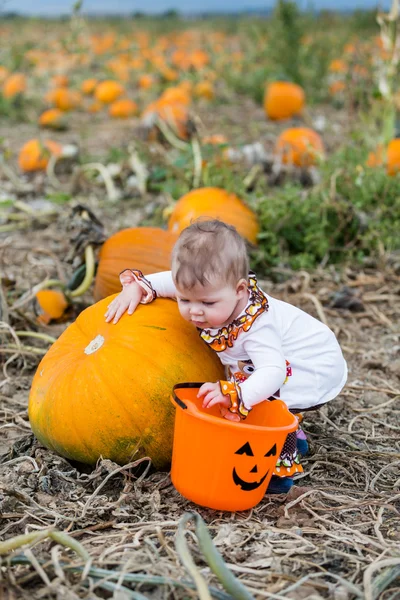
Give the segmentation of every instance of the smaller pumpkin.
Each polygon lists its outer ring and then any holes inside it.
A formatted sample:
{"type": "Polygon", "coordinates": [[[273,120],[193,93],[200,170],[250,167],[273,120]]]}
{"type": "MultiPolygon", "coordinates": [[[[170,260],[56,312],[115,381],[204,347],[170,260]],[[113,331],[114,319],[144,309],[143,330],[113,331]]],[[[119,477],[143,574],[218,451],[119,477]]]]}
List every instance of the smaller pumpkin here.
{"type": "Polygon", "coordinates": [[[165,90],[161,96],[159,100],[160,103],[168,104],[170,103],[172,104],[176,103],[188,106],[191,102],[190,93],[186,90],[179,86],[174,87],[170,87],[165,90]]]}
{"type": "Polygon", "coordinates": [[[139,227],[121,230],[108,238],[101,248],[99,255],[99,259],[94,288],[94,297],[96,301],[121,290],[121,286],[119,278],[119,273],[126,268],[133,267],[141,270],[145,275],[170,269],[170,260],[173,247],[177,239],[177,235],[159,228],[151,227],[139,227]]]}
{"type": "Polygon", "coordinates": [[[63,87],[59,87],[52,90],[46,94],[46,100],[52,104],[58,109],[66,112],[71,111],[77,108],[81,103],[82,99],[79,91],[75,90],[71,90],[67,88],[63,87]]]}
{"type": "Polygon", "coordinates": [[[180,198],[176,204],[170,216],[168,224],[168,229],[174,233],[178,233],[191,224],[192,221],[200,217],[209,217],[211,220],[217,218],[235,227],[239,233],[251,243],[256,244],[259,227],[258,221],[256,216],[253,212],[238,196],[223,189],[214,187],[205,187],[193,190],[180,198]]]}
{"type": "Polygon", "coordinates": [[[264,98],[264,107],[267,117],[273,120],[280,120],[287,119],[300,114],[304,107],[305,103],[305,93],[301,86],[287,81],[276,81],[267,85],[264,98]]]}
{"type": "Polygon", "coordinates": [[[166,101],[165,99],[160,99],[157,101],[150,103],[141,116],[143,125],[151,130],[155,124],[158,118],[167,123],[177,134],[180,138],[185,139],[189,137],[187,125],[189,117],[187,106],[183,104],[166,101]]]}
{"type": "Polygon", "coordinates": [[[47,289],[38,291],[35,296],[41,312],[38,316],[38,321],[47,325],[52,320],[56,320],[62,317],[68,305],[68,303],[64,295],[61,291],[47,289]]]}
{"type": "Polygon", "coordinates": [[[91,78],[84,80],[81,85],[81,92],[86,95],[91,95],[94,91],[98,83],[98,80],[94,78],[91,78]]]}
{"type": "Polygon", "coordinates": [[[29,172],[40,170],[45,170],[49,161],[51,154],[60,155],[62,152],[62,146],[56,142],[51,140],[46,140],[43,142],[36,138],[30,140],[24,144],[19,153],[18,162],[19,166],[22,171],[29,172]]]}
{"type": "Polygon", "coordinates": [[[138,107],[136,103],[128,98],[123,98],[125,99],[120,99],[115,101],[109,105],[109,113],[111,117],[125,119],[134,116],[138,111],[138,107]]]}
{"type": "Polygon", "coordinates": [[[140,89],[148,89],[152,87],[154,83],[154,79],[151,75],[145,74],[144,74],[139,77],[138,81],[138,85],[140,89]]]}
{"type": "Polygon", "coordinates": [[[65,113],[58,108],[54,108],[45,111],[40,115],[39,120],[39,125],[42,127],[48,128],[56,130],[61,130],[66,129],[65,113]]]}
{"type": "Polygon", "coordinates": [[[382,166],[385,165],[388,176],[394,176],[400,172],[400,138],[395,138],[389,142],[385,153],[382,144],[378,145],[376,151],[369,154],[366,165],[372,167],[382,166]]]}
{"type": "Polygon", "coordinates": [[[281,159],[284,164],[292,164],[301,167],[308,167],[316,163],[318,157],[324,156],[324,145],[322,140],[318,133],[309,128],[303,127],[297,128],[290,128],[283,131],[279,136],[276,142],[274,153],[281,159]]]}
{"type": "Polygon", "coordinates": [[[96,99],[101,102],[105,104],[110,104],[116,100],[125,93],[125,89],[121,84],[116,81],[112,80],[106,80],[101,82],[96,86],[94,94],[96,99]]]}
{"type": "Polygon", "coordinates": [[[27,81],[25,75],[21,73],[13,73],[4,81],[2,89],[3,96],[8,99],[11,99],[25,92],[27,88],[27,81]]]}
{"type": "Polygon", "coordinates": [[[195,95],[198,97],[204,98],[209,100],[213,99],[215,95],[214,88],[211,82],[206,80],[205,81],[201,81],[196,84],[194,90],[195,95]]]}

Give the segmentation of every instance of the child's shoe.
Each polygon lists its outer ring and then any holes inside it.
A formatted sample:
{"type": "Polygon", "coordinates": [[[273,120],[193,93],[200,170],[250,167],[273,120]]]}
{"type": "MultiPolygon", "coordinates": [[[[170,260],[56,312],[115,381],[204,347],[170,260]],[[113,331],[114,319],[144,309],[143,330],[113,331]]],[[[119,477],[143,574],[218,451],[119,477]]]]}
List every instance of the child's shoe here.
{"type": "Polygon", "coordinates": [[[267,489],[266,494],[283,494],[288,493],[293,485],[293,477],[281,477],[274,475],[272,475],[269,485],[267,489]]]}

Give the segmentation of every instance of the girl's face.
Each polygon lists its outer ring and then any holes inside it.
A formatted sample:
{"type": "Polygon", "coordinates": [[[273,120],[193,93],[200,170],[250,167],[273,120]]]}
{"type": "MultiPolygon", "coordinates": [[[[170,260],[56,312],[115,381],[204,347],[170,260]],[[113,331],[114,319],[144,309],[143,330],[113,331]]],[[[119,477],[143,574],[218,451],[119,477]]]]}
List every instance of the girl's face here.
{"type": "Polygon", "coordinates": [[[234,288],[230,284],[220,285],[213,285],[209,284],[205,286],[199,284],[189,290],[185,290],[177,287],[177,300],[180,313],[184,319],[191,322],[197,327],[202,329],[209,328],[219,328],[227,325],[238,316],[245,307],[248,299],[248,286],[247,282],[242,278],[234,288]]]}

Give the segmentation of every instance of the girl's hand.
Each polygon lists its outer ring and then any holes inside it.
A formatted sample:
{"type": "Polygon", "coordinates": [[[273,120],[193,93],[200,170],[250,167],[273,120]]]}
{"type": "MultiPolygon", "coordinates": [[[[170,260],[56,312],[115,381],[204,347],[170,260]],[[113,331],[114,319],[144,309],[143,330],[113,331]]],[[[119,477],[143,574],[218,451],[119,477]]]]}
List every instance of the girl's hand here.
{"type": "Polygon", "coordinates": [[[241,420],[239,415],[234,413],[232,413],[224,406],[220,405],[220,410],[221,416],[228,420],[238,422],[241,420]]]}
{"type": "Polygon", "coordinates": [[[218,404],[227,408],[231,406],[230,398],[222,394],[219,382],[214,383],[208,382],[201,386],[197,395],[199,398],[204,396],[202,406],[204,408],[210,408],[215,405],[218,404]]]}
{"type": "Polygon", "coordinates": [[[111,302],[108,306],[107,311],[105,314],[105,318],[106,322],[113,321],[113,325],[117,323],[123,314],[127,311],[129,315],[133,314],[143,295],[143,291],[140,285],[136,282],[132,282],[124,287],[121,293],[115,298],[111,302]]]}

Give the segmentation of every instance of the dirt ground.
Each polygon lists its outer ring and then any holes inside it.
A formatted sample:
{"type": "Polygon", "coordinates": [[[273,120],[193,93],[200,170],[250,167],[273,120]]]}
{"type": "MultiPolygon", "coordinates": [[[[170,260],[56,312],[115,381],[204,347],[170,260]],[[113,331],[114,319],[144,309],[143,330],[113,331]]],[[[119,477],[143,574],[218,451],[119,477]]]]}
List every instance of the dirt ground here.
{"type": "MultiPolygon", "coordinates": [[[[337,335],[349,366],[348,384],[339,397],[317,412],[305,413],[303,425],[310,442],[310,453],[303,461],[304,472],[287,496],[266,496],[256,508],[240,513],[225,513],[201,508],[182,498],[174,488],[168,472],[141,472],[102,459],[94,469],[70,462],[41,446],[29,429],[27,403],[32,377],[47,346],[42,340],[19,338],[30,350],[25,353],[16,343],[15,331],[39,331],[57,337],[82,309],[93,301],[89,291],[67,316],[67,322],[37,326],[31,301],[13,310],[14,303],[34,285],[48,277],[68,278],[74,269],[68,261],[70,205],[49,204],[44,197],[41,175],[32,179],[39,193],[18,192],[8,178],[2,181],[4,190],[38,211],[19,221],[21,228],[0,232],[2,333],[1,340],[2,380],[0,384],[0,538],[16,548],[0,546],[0,598],[13,599],[137,598],[167,599],[209,598],[199,582],[203,577],[213,598],[260,598],[396,600],[400,598],[400,328],[400,271],[398,257],[382,255],[380,262],[366,267],[325,268],[312,272],[284,272],[284,282],[261,281],[265,292],[296,305],[327,323],[337,335]],[[184,534],[188,512],[200,514],[227,566],[247,589],[247,597],[222,586],[214,565],[195,533],[194,519],[184,534]],[[37,534],[47,529],[65,532],[69,538],[45,537],[32,547],[18,547],[16,535],[37,534]],[[91,565],[85,560],[85,550],[91,556],[91,565]]],[[[89,206],[104,223],[108,233],[141,223],[148,201],[125,200],[113,206],[97,191],[74,199],[89,206]]],[[[80,136],[79,127],[62,135],[64,141],[86,144],[85,151],[102,154],[129,141],[130,129],[126,126],[98,123],[97,138],[80,136]]],[[[256,141],[257,135],[269,139],[267,126],[246,134],[246,115],[240,123],[230,107],[220,107],[211,114],[201,114],[201,119],[212,132],[238,126],[243,141],[256,141]]],[[[28,125],[8,131],[10,147],[29,137],[34,129],[28,125]]],[[[333,134],[340,136],[340,122],[333,134]]]]}

